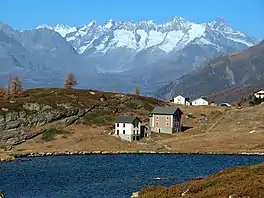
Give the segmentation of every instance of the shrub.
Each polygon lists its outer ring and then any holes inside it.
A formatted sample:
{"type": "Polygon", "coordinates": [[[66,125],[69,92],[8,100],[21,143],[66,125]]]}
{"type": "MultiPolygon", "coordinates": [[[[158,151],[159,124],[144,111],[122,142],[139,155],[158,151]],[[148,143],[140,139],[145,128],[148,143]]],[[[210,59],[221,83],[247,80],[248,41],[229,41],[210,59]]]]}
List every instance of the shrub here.
{"type": "Polygon", "coordinates": [[[51,128],[47,129],[43,132],[42,137],[41,139],[45,141],[50,141],[54,140],[57,135],[62,134],[68,133],[68,132],[61,129],[54,128],[51,128]]]}
{"type": "Polygon", "coordinates": [[[128,102],[127,105],[127,107],[132,109],[136,109],[140,108],[140,104],[139,106],[136,102],[128,102]]]}

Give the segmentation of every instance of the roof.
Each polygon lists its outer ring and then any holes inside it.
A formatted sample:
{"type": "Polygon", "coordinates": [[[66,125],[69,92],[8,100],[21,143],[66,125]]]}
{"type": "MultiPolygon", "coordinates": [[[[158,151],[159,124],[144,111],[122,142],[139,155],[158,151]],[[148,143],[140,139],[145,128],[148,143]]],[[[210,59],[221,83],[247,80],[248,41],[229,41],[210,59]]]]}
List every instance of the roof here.
{"type": "Polygon", "coordinates": [[[133,123],[137,118],[141,123],[141,121],[138,117],[134,116],[117,116],[115,122],[118,123],[133,123]]]}
{"type": "Polygon", "coordinates": [[[167,115],[171,115],[176,114],[174,113],[178,110],[182,111],[177,107],[156,107],[152,110],[151,114],[158,114],[167,115]]]}
{"type": "Polygon", "coordinates": [[[255,93],[263,93],[264,91],[264,90],[259,90],[259,91],[255,93]]]}
{"type": "Polygon", "coordinates": [[[200,97],[195,99],[191,102],[201,99],[207,101],[209,101],[204,97],[200,97]]]}
{"type": "Polygon", "coordinates": [[[185,97],[181,95],[178,95],[174,97],[172,98],[181,97],[185,98],[185,97]]]}

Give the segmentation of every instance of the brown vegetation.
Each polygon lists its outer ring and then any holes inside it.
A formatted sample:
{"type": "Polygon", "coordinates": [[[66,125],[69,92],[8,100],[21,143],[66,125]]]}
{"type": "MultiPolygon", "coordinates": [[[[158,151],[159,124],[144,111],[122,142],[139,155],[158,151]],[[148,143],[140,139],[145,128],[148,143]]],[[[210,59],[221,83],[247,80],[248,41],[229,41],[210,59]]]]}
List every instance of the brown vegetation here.
{"type": "Polygon", "coordinates": [[[64,87],[67,88],[72,88],[76,86],[77,85],[77,81],[73,73],[72,72],[68,74],[64,82],[64,87]]]}
{"type": "Polygon", "coordinates": [[[11,95],[16,94],[21,91],[22,91],[22,83],[21,79],[17,76],[15,76],[11,79],[10,88],[10,93],[11,95]]]}
{"type": "MultiPolygon", "coordinates": [[[[29,90],[24,90],[20,96],[10,101],[0,99],[0,107],[13,111],[19,111],[24,103],[35,103],[48,105],[54,108],[58,108],[57,104],[67,104],[84,109],[88,109],[92,108],[78,123],[71,128],[72,133],[62,133],[57,131],[47,134],[46,139],[51,140],[40,144],[38,138],[27,141],[13,148],[12,152],[21,152],[16,148],[33,151],[37,149],[41,152],[52,151],[56,152],[59,148],[71,151],[82,144],[81,149],[99,150],[106,151],[110,149],[123,150],[130,150],[161,151],[174,153],[178,152],[185,153],[206,152],[225,153],[258,152],[264,152],[264,132],[263,128],[264,124],[263,117],[264,109],[264,105],[260,105],[252,107],[246,107],[241,109],[215,106],[180,106],[183,112],[183,132],[171,135],[159,134],[154,134],[137,142],[131,143],[122,141],[110,134],[113,130],[113,126],[114,120],[117,115],[132,115],[137,116],[142,120],[144,124],[148,124],[148,114],[155,106],[174,105],[152,98],[118,93],[102,92],[91,90],[69,89],[33,89],[29,90]],[[77,136],[82,136],[82,141],[78,140],[77,136]],[[101,137],[106,142],[102,145],[101,137]],[[118,142],[122,143],[122,148],[118,142]]],[[[4,112],[0,108],[0,114],[4,112]]],[[[65,128],[66,132],[69,129],[65,128]]]]}
{"type": "Polygon", "coordinates": [[[136,87],[132,90],[134,90],[134,94],[136,95],[140,95],[140,87],[136,87]]]}
{"type": "Polygon", "coordinates": [[[226,198],[230,197],[235,198],[241,198],[252,197],[250,198],[264,197],[264,164],[259,164],[261,165],[247,166],[226,169],[215,174],[209,175],[205,179],[199,180],[195,180],[187,182],[182,184],[178,184],[171,187],[155,186],[151,187],[147,187],[139,192],[139,198],[171,198],[175,197],[194,198],[226,198]]]}

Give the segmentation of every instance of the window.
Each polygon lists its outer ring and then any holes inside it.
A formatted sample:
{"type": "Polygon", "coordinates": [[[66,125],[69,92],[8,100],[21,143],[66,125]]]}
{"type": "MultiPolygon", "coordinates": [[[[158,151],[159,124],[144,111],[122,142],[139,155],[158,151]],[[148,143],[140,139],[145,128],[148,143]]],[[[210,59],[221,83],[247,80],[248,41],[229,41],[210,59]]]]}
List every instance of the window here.
{"type": "Polygon", "coordinates": [[[169,120],[169,116],[166,116],[166,120],[169,120]]]}
{"type": "Polygon", "coordinates": [[[135,130],[133,130],[133,134],[135,135],[135,130]]]}
{"type": "Polygon", "coordinates": [[[117,123],[117,127],[119,127],[119,123],[117,123]]]}
{"type": "Polygon", "coordinates": [[[123,127],[125,128],[125,123],[123,123],[123,127]]]}
{"type": "Polygon", "coordinates": [[[117,135],[119,135],[119,130],[115,131],[117,132],[117,135]]]}
{"type": "Polygon", "coordinates": [[[123,130],[123,134],[125,134],[125,130],[123,130]]]}
{"type": "Polygon", "coordinates": [[[158,126],[158,122],[156,122],[156,126],[158,126]]]}
{"type": "Polygon", "coordinates": [[[160,117],[156,116],[156,120],[159,120],[159,118],[160,117]]]}
{"type": "Polygon", "coordinates": [[[169,122],[166,122],[166,126],[169,126],[169,122]]]}

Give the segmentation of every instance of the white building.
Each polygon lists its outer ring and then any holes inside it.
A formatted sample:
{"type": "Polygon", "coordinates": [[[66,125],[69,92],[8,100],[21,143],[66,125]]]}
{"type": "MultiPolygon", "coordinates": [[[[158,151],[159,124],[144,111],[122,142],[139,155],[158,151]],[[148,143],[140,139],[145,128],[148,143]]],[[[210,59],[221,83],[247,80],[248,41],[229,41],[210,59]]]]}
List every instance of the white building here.
{"type": "Polygon", "coordinates": [[[131,141],[139,140],[142,136],[141,129],[141,123],[142,123],[140,119],[134,116],[119,116],[116,118],[115,125],[115,134],[124,140],[131,141]]]}
{"type": "Polygon", "coordinates": [[[259,98],[264,98],[264,90],[261,90],[259,91],[255,93],[254,92],[254,97],[259,98]]]}
{"type": "Polygon", "coordinates": [[[209,105],[209,102],[203,98],[200,97],[200,98],[193,100],[192,103],[193,106],[207,105],[209,105]]]}
{"type": "Polygon", "coordinates": [[[186,105],[190,105],[189,98],[186,98],[180,95],[177,96],[173,98],[173,103],[178,104],[186,105]]]}

